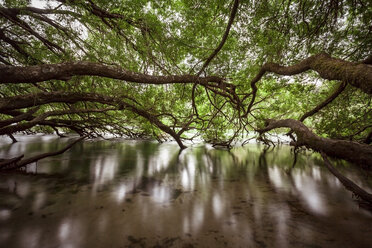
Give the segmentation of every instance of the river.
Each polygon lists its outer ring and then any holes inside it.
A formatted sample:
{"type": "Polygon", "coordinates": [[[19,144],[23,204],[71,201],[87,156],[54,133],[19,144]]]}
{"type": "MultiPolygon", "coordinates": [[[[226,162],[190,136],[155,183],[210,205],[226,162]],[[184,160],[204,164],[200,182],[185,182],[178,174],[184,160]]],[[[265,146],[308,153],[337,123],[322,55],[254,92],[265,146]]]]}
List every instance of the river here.
{"type": "MultiPolygon", "coordinates": [[[[249,144],[243,147],[234,147],[231,151],[214,149],[208,145],[201,144],[188,148],[180,153],[177,145],[172,143],[160,144],[148,141],[108,140],[89,140],[77,144],[70,150],[61,155],[44,159],[30,165],[21,173],[0,173],[0,247],[23,247],[27,248],[52,247],[76,248],[81,247],[274,247],[372,247],[372,214],[358,204],[354,198],[324,166],[320,155],[309,152],[301,152],[294,167],[290,146],[283,145],[265,150],[263,145],[249,144]]],[[[2,138],[0,145],[0,157],[10,158],[24,153],[28,156],[60,149],[74,139],[43,135],[29,136],[17,136],[20,142],[13,144],[2,138]]],[[[347,163],[335,162],[338,170],[368,191],[372,193],[372,177],[347,163]]]]}

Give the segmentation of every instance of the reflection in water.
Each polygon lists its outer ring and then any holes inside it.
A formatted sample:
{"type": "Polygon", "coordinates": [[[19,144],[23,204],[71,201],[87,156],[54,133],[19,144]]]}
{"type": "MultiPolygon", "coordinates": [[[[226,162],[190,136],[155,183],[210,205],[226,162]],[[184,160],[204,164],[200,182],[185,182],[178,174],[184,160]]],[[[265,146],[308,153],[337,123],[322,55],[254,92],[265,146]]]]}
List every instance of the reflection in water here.
{"type": "Polygon", "coordinates": [[[118,203],[122,203],[125,198],[125,197],[127,193],[127,187],[125,183],[123,183],[115,187],[115,189],[113,191],[115,197],[118,202],[118,203]]]}
{"type": "Polygon", "coordinates": [[[327,210],[327,207],[323,201],[324,198],[320,195],[320,190],[318,187],[317,180],[312,177],[311,176],[304,173],[298,172],[294,172],[293,175],[295,186],[301,193],[302,194],[300,196],[304,199],[311,210],[321,214],[326,214],[327,210]]]}
{"type": "Polygon", "coordinates": [[[100,155],[97,158],[91,161],[90,166],[91,181],[93,182],[93,192],[97,192],[96,191],[101,188],[99,187],[105,185],[105,183],[112,181],[114,178],[117,170],[118,164],[116,157],[113,155],[108,156],[100,155]]]}
{"type": "MultiPolygon", "coordinates": [[[[74,147],[60,156],[42,160],[28,169],[26,174],[0,174],[0,247],[220,247],[368,247],[372,242],[372,214],[360,208],[335,177],[325,170],[315,154],[298,154],[296,166],[292,168],[293,158],[289,147],[284,146],[264,151],[262,146],[252,144],[245,147],[237,147],[229,151],[217,150],[205,145],[189,148],[181,152],[175,144],[162,144],[118,140],[114,141],[87,141],[74,147]]],[[[0,148],[1,157],[10,157],[25,153],[30,155],[61,149],[69,139],[57,139],[51,136],[38,136],[33,138],[18,137],[22,141],[13,145],[4,143],[0,148]]],[[[357,170],[339,164],[338,169],[347,172],[347,176],[371,192],[372,182],[357,170]]]]}

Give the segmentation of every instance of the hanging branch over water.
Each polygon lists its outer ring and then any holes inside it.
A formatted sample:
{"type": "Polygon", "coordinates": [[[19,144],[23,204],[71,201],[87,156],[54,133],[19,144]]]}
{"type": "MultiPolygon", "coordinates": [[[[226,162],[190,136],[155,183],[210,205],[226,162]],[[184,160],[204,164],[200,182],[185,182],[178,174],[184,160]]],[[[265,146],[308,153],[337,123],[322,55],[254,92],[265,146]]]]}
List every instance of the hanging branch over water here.
{"type": "Polygon", "coordinates": [[[277,120],[267,119],[265,127],[257,130],[261,134],[277,128],[289,128],[295,133],[297,137],[296,141],[291,143],[291,145],[298,146],[304,146],[308,148],[312,149],[316,151],[323,152],[329,156],[344,159],[350,162],[355,163],[364,168],[372,169],[372,147],[368,145],[355,142],[351,141],[330,139],[320,137],[315,134],[311,131],[301,122],[297,120],[291,119],[277,120]]]}
{"type": "MultiPolygon", "coordinates": [[[[330,39],[332,44],[347,43],[347,47],[337,50],[327,49],[330,53],[353,60],[364,60],[358,63],[334,58],[324,53],[311,56],[310,52],[324,50],[324,44],[314,44],[310,51],[300,47],[290,48],[294,40],[304,43],[315,40],[304,36],[330,35],[334,31],[340,32],[336,27],[337,15],[344,8],[335,7],[332,2],[313,5],[320,10],[314,14],[304,6],[300,8],[301,17],[291,15],[291,9],[297,7],[290,1],[277,9],[270,5],[258,3],[253,5],[235,0],[213,3],[208,8],[191,9],[205,16],[197,20],[188,14],[192,7],[182,4],[157,11],[153,11],[164,7],[165,3],[150,5],[148,13],[142,13],[143,6],[135,6],[123,1],[102,3],[92,0],[56,0],[61,4],[54,8],[41,9],[8,2],[0,5],[0,18],[4,28],[0,28],[0,133],[10,135],[16,131],[52,130],[69,129],[81,135],[98,130],[117,134],[134,123],[143,131],[156,127],[174,138],[183,149],[181,136],[186,130],[195,129],[204,140],[228,145],[243,132],[250,132],[254,123],[246,120],[249,113],[256,122],[266,118],[264,103],[276,102],[275,90],[269,87],[268,94],[257,100],[257,84],[267,72],[290,76],[311,70],[317,72],[321,78],[341,81],[339,87],[322,102],[309,101],[315,108],[300,117],[301,121],[317,113],[331,102],[335,100],[348,84],[358,88],[368,94],[372,95],[371,56],[366,43],[370,34],[359,26],[369,28],[369,24],[358,23],[347,31],[347,37],[356,33],[363,33],[364,40],[348,42],[339,38],[330,39]],[[245,67],[253,57],[261,61],[265,58],[275,56],[271,53],[275,50],[282,56],[288,51],[288,61],[300,54],[310,57],[288,67],[273,63],[265,63],[251,83],[252,92],[248,95],[245,79],[252,74],[252,68],[245,67]],[[261,6],[276,12],[274,23],[259,14],[261,6]],[[199,57],[204,56],[203,64],[195,74],[191,74],[199,63],[191,66],[199,57]],[[280,25],[279,29],[289,37],[275,37],[277,20],[280,25]],[[249,29],[258,25],[264,32],[257,31],[257,37],[251,36],[249,29]],[[306,27],[298,33],[296,21],[305,22],[306,27]],[[215,76],[201,76],[208,69],[218,72],[215,76]],[[226,42],[234,27],[234,38],[228,48],[226,42]],[[224,137],[224,129],[233,129],[228,136],[224,137]],[[328,23],[330,15],[335,15],[334,22],[328,23]],[[216,36],[218,44],[209,44],[216,36]],[[219,11],[227,5],[231,6],[229,10],[219,11]],[[255,41],[256,48],[249,43],[251,39],[255,41]],[[309,23],[310,17],[320,17],[309,23]],[[206,43],[210,52],[204,53],[206,43]],[[230,53],[221,54],[223,48],[230,53]],[[351,50],[350,57],[343,54],[351,50]],[[172,14],[178,18],[168,19],[172,14]],[[192,99],[182,97],[190,94],[192,99]],[[200,85],[205,91],[197,90],[200,85]],[[215,23],[206,27],[207,22],[215,23]],[[349,49],[354,46],[361,50],[349,49]],[[179,32],[185,26],[185,32],[179,32]],[[102,111],[90,112],[94,109],[102,111]]],[[[371,142],[370,120],[366,117],[354,135],[366,137],[367,144],[371,142]]],[[[357,3],[345,6],[345,12],[354,14],[357,3]]],[[[280,106],[276,106],[276,116],[283,114],[280,106]]],[[[342,19],[346,19],[347,15],[342,14],[342,19]]]]}
{"type": "MultiPolygon", "coordinates": [[[[183,132],[177,132],[172,128],[162,122],[158,117],[160,115],[155,115],[135,105],[124,101],[125,97],[112,97],[100,94],[92,93],[49,92],[39,92],[41,93],[17,96],[5,98],[0,98],[0,113],[7,114],[20,114],[12,118],[3,121],[10,124],[1,128],[0,130],[1,134],[10,134],[14,132],[24,130],[36,125],[47,125],[54,126],[50,120],[44,120],[49,116],[62,115],[74,113],[95,112],[105,112],[109,110],[128,110],[146,119],[160,129],[174,138],[180,147],[182,149],[186,148],[180,137],[183,132]],[[66,103],[89,102],[94,102],[108,105],[117,107],[116,108],[96,109],[92,109],[53,111],[47,112],[37,116],[30,115],[31,110],[24,114],[16,112],[14,111],[22,108],[33,107],[51,103],[57,103],[60,102],[66,103]],[[11,125],[14,123],[14,119],[21,121],[28,120],[28,122],[15,125],[11,125]],[[19,116],[23,116],[25,118],[20,118],[19,116]]],[[[78,128],[78,126],[70,125],[76,128],[74,131],[81,133],[78,128]]],[[[68,121],[65,124],[73,123],[74,122],[68,121]]],[[[55,126],[58,126],[59,122],[58,120],[55,126]]],[[[187,126],[182,127],[187,129],[187,126]]],[[[132,98],[126,97],[130,100],[132,98]]]]}
{"type": "Polygon", "coordinates": [[[2,161],[0,161],[0,170],[13,170],[18,169],[22,167],[24,167],[31,163],[36,162],[44,158],[59,155],[63,153],[68,150],[77,143],[81,141],[87,137],[88,136],[84,136],[79,138],[73,142],[62,149],[58,150],[58,151],[40,154],[29,158],[23,159],[24,155],[19,156],[11,159],[7,159],[2,161]]]}
{"type": "Polygon", "coordinates": [[[58,116],[72,114],[93,113],[99,113],[106,112],[111,110],[115,110],[115,108],[103,108],[101,109],[77,109],[49,111],[43,113],[37,116],[29,116],[29,115],[25,118],[16,122],[12,121],[12,123],[0,128],[0,135],[9,134],[26,130],[37,125],[42,122],[47,118],[51,116],[58,116]],[[26,122],[25,121],[26,119],[30,120],[26,122]]]}

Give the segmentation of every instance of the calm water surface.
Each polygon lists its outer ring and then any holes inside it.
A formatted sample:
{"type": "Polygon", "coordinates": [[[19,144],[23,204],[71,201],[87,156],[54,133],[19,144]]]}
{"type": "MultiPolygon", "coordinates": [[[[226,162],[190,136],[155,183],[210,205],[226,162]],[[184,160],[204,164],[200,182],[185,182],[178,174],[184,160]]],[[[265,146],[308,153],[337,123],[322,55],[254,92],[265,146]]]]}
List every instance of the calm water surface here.
{"type": "MultiPolygon", "coordinates": [[[[29,166],[26,174],[0,174],[0,247],[64,247],[68,248],[87,247],[372,247],[372,213],[358,206],[351,195],[323,165],[319,156],[309,153],[299,155],[296,165],[292,168],[293,157],[288,146],[281,146],[264,152],[263,146],[252,144],[227,151],[214,149],[206,145],[199,145],[180,152],[176,144],[159,144],[151,142],[117,140],[113,141],[86,141],[76,145],[69,151],[59,156],[45,159],[29,166]]],[[[0,157],[11,157],[24,153],[28,156],[59,149],[73,140],[68,138],[60,139],[51,136],[19,137],[20,142],[12,145],[5,138],[0,141],[0,157]]],[[[347,164],[339,164],[338,169],[361,186],[372,193],[372,178],[347,164]]]]}

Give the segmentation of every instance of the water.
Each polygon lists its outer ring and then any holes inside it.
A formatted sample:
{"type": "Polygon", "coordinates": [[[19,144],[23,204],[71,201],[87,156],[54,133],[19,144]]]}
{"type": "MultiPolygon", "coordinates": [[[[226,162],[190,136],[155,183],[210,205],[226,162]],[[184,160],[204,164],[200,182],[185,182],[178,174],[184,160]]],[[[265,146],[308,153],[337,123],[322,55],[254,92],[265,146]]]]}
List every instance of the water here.
{"type": "MultiPolygon", "coordinates": [[[[0,247],[156,247],[372,247],[372,213],[358,206],[352,196],[324,166],[319,155],[308,153],[299,154],[296,165],[292,168],[293,157],[288,146],[283,146],[264,152],[263,146],[253,144],[243,147],[237,147],[229,151],[213,149],[205,145],[199,145],[180,152],[176,144],[159,144],[151,142],[118,140],[114,141],[86,141],[76,145],[69,151],[59,156],[47,158],[29,166],[26,173],[0,174],[0,247]]],[[[36,136],[31,138],[17,137],[22,141],[12,145],[1,140],[0,157],[13,157],[25,152],[27,156],[59,149],[73,139],[59,139],[52,136],[36,136]]],[[[338,164],[337,168],[361,186],[371,192],[372,178],[348,164],[338,164]]]]}

